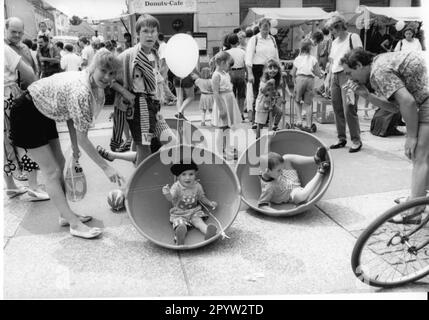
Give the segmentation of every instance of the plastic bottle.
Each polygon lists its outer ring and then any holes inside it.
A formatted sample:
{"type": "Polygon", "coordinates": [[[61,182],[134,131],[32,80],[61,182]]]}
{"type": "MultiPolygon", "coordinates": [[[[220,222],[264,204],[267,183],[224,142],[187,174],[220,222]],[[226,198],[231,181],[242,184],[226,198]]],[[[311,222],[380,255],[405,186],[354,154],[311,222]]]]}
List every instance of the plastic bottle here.
{"type": "Polygon", "coordinates": [[[87,191],[87,187],[86,180],[83,170],[78,161],[78,160],[73,159],[70,165],[68,166],[65,177],[66,191],[66,195],[68,200],[74,202],[79,201],[83,199],[87,191]]]}

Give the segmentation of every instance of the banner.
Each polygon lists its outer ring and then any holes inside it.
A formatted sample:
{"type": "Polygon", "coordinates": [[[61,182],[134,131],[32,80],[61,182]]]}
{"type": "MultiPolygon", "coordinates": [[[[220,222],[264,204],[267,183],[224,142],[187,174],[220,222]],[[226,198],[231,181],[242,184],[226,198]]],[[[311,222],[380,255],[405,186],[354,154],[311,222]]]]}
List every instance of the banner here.
{"type": "Polygon", "coordinates": [[[174,13],[184,13],[197,12],[197,0],[166,0],[162,1],[158,0],[130,0],[128,5],[130,13],[147,13],[151,14],[174,13]]]}

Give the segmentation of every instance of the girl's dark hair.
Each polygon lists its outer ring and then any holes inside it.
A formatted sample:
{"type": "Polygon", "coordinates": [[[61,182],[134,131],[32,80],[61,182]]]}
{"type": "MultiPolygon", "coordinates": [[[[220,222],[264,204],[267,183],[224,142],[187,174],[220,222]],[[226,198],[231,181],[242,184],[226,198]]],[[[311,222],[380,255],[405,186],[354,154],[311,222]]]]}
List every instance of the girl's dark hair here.
{"type": "Polygon", "coordinates": [[[340,62],[341,64],[345,64],[349,67],[355,70],[357,66],[357,62],[361,63],[363,66],[367,66],[371,64],[375,55],[368,51],[366,51],[362,48],[357,48],[352,50],[341,58],[340,62]]]}
{"type": "Polygon", "coordinates": [[[254,34],[252,29],[246,29],[245,34],[246,32],[246,37],[249,38],[253,36],[254,34]]]}
{"type": "Polygon", "coordinates": [[[239,39],[236,33],[233,33],[228,36],[228,41],[231,46],[234,45],[238,44],[239,40],[239,39]]]}
{"type": "MultiPolygon", "coordinates": [[[[324,37],[322,32],[321,31],[317,31],[312,34],[312,39],[317,43],[319,43],[323,41],[324,37]]],[[[329,34],[329,31],[328,32],[329,34]]]]}
{"type": "Polygon", "coordinates": [[[266,82],[271,79],[268,74],[268,67],[272,65],[276,66],[278,70],[278,71],[274,78],[275,82],[275,89],[278,89],[280,85],[281,77],[281,69],[280,65],[278,61],[274,59],[269,59],[266,63],[263,70],[262,80],[266,82]]]}
{"type": "Polygon", "coordinates": [[[33,43],[30,39],[27,38],[22,41],[29,49],[32,49],[33,43]]]}
{"type": "Polygon", "coordinates": [[[300,53],[305,53],[309,54],[311,50],[312,44],[311,40],[307,39],[305,39],[301,41],[300,48],[300,53]]]}
{"type": "Polygon", "coordinates": [[[256,25],[253,29],[253,34],[255,35],[259,33],[260,32],[260,28],[257,26],[256,25]]]}
{"type": "Polygon", "coordinates": [[[325,27],[323,27],[322,30],[323,35],[326,35],[324,36],[329,35],[329,29],[325,27]]]}

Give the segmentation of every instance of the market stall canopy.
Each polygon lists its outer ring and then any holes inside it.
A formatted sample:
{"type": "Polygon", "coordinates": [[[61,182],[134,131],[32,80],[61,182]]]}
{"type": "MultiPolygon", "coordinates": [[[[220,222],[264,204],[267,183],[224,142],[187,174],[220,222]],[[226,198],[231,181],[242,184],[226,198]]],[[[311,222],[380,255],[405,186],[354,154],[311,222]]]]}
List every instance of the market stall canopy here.
{"type": "Polygon", "coordinates": [[[421,7],[376,7],[362,6],[358,6],[356,10],[356,14],[353,15],[347,23],[356,24],[356,19],[365,11],[363,10],[368,10],[370,14],[370,18],[372,21],[377,20],[382,23],[387,24],[392,24],[398,21],[417,21],[422,22],[423,20],[424,12],[421,7]]]}
{"type": "Polygon", "coordinates": [[[303,7],[287,7],[283,8],[250,8],[248,13],[242,24],[247,26],[251,25],[255,22],[262,18],[277,19],[279,27],[286,26],[290,26],[302,24],[311,21],[320,20],[324,20],[329,18],[329,14],[321,8],[315,7],[301,8],[303,7]]]}

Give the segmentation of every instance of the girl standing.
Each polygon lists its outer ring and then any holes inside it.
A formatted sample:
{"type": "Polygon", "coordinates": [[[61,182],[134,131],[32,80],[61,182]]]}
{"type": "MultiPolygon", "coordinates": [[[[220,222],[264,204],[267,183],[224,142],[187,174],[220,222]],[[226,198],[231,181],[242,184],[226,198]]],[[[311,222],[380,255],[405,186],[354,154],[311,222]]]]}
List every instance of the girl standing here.
{"type": "Polygon", "coordinates": [[[311,123],[312,110],[311,109],[314,92],[314,77],[315,73],[320,79],[324,76],[320,68],[317,59],[310,54],[312,43],[310,40],[304,40],[301,44],[301,48],[299,56],[294,60],[292,72],[291,73],[294,80],[294,96],[297,118],[297,126],[306,131],[310,131],[309,127],[311,123]],[[307,117],[305,125],[302,124],[302,110],[304,106],[307,117]]]}
{"type": "Polygon", "coordinates": [[[200,107],[202,117],[201,126],[205,126],[206,111],[212,112],[213,102],[214,104],[213,97],[213,92],[211,80],[211,75],[210,68],[204,67],[201,71],[201,78],[195,78],[195,85],[201,90],[201,95],[199,103],[199,109],[200,107]]]}
{"type": "Polygon", "coordinates": [[[281,81],[281,71],[279,63],[274,59],[269,59],[265,65],[264,68],[260,83],[258,95],[256,101],[256,109],[255,122],[257,125],[256,138],[260,138],[260,131],[267,122],[270,111],[274,118],[273,131],[277,130],[278,124],[281,120],[282,112],[281,108],[282,98],[279,92],[281,81]]]}
{"type": "Polygon", "coordinates": [[[230,65],[231,57],[227,52],[221,50],[214,58],[216,68],[212,76],[212,85],[214,102],[212,116],[212,125],[218,128],[215,134],[215,151],[221,154],[223,154],[226,159],[237,158],[230,146],[229,132],[226,132],[229,128],[240,123],[241,121],[241,116],[237,102],[232,91],[232,85],[228,71],[230,65]],[[225,134],[226,140],[224,145],[223,138],[225,134]]]}

